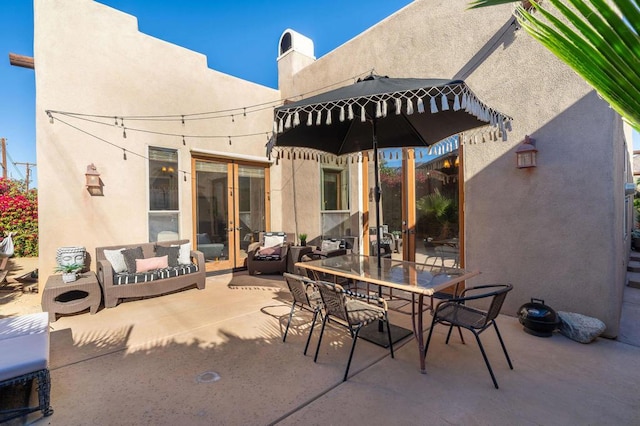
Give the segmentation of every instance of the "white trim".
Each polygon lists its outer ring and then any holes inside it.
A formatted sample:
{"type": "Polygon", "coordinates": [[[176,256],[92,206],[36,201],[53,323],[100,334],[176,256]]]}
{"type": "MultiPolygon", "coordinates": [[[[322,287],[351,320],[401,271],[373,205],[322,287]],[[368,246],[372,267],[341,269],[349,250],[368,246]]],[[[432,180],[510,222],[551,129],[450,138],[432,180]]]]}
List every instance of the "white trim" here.
{"type": "Polygon", "coordinates": [[[269,160],[265,155],[264,157],[260,156],[247,155],[228,152],[217,151],[200,149],[190,149],[190,153],[194,154],[203,154],[210,155],[222,158],[230,159],[241,160],[259,163],[266,164],[273,164],[275,160],[269,160]]]}

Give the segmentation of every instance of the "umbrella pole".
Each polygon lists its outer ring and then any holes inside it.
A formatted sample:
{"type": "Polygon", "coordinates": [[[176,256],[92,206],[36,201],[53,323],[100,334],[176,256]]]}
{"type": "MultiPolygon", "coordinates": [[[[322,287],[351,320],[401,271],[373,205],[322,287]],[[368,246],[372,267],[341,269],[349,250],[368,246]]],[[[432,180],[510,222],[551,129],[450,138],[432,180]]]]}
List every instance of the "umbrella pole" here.
{"type": "Polygon", "coordinates": [[[376,244],[377,248],[376,252],[377,258],[377,265],[378,269],[381,269],[381,256],[380,213],[380,207],[381,191],[379,181],[379,166],[377,140],[377,121],[374,117],[372,121],[373,126],[373,139],[372,143],[373,147],[374,163],[374,179],[375,187],[374,191],[375,203],[376,231],[376,244]]]}

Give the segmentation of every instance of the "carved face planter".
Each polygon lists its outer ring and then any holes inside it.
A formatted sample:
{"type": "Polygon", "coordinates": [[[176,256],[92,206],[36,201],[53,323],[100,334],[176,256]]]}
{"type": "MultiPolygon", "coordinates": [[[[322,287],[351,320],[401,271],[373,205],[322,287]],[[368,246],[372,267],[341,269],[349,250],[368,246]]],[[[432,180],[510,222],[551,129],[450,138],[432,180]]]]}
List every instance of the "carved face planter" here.
{"type": "Polygon", "coordinates": [[[77,273],[84,269],[86,257],[86,251],[84,247],[77,246],[79,247],[61,247],[57,249],[56,258],[57,264],[56,271],[63,273],[62,278],[64,283],[72,282],[77,279],[77,273]]]}

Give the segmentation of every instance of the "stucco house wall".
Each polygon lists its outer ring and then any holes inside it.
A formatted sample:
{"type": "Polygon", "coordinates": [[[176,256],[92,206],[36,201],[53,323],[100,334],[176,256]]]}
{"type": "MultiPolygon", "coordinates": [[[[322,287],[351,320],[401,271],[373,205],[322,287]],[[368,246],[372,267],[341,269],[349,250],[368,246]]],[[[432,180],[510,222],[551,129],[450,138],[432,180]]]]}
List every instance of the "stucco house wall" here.
{"type": "MultiPolygon", "coordinates": [[[[148,241],[148,146],[175,148],[179,152],[180,205],[180,236],[190,239],[192,235],[191,150],[208,150],[266,158],[263,153],[267,134],[271,129],[272,110],[267,109],[231,119],[187,121],[183,127],[180,121],[162,123],[125,122],[127,138],[123,138],[123,128],[119,126],[103,126],[55,114],[52,125],[44,110],[64,111],[122,116],[184,114],[240,108],[280,100],[278,91],[208,69],[205,56],[139,32],[136,18],[91,0],[36,0],[34,4],[35,34],[34,56],[36,63],[36,127],[39,180],[40,270],[45,277],[54,271],[56,247],[84,245],[90,255],[95,252],[95,247],[148,241]],[[90,196],[85,187],[86,166],[94,163],[104,184],[104,197],[90,196]],[[183,146],[182,138],[137,132],[131,128],[190,135],[244,135],[256,133],[261,135],[234,139],[230,145],[227,138],[215,139],[186,138],[183,146]],[[63,124],[60,119],[79,127],[81,132],[63,124]]],[[[273,222],[281,222],[280,207],[272,212],[273,222]]],[[[280,206],[279,194],[274,194],[273,204],[280,206]]],[[[277,176],[272,181],[276,187],[281,184],[277,176]]]]}
{"type": "MultiPolygon", "coordinates": [[[[582,79],[524,32],[510,28],[497,46],[486,58],[475,63],[465,81],[484,102],[515,119],[509,140],[466,143],[464,147],[464,184],[465,256],[467,269],[482,271],[481,275],[468,284],[511,282],[515,289],[505,302],[504,313],[515,315],[518,307],[533,297],[543,299],[553,308],[597,317],[607,324],[606,335],[617,336],[629,241],[624,238],[624,153],[626,149],[620,117],[609,108],[582,79]],[[523,170],[515,168],[515,150],[527,134],[537,140],[538,168],[523,170]]],[[[418,0],[296,73],[283,76],[289,69],[286,63],[280,66],[280,88],[283,99],[325,88],[333,83],[352,84],[353,78],[369,71],[394,77],[453,78],[511,18],[512,5],[466,12],[467,0],[418,0]]],[[[302,205],[297,214],[306,217],[313,216],[312,208],[302,205]]],[[[314,174],[313,168],[299,167],[300,173],[314,174]]]]}
{"type": "MultiPolygon", "coordinates": [[[[124,140],[121,128],[84,124],[83,128],[116,147],[64,125],[58,116],[51,125],[43,110],[136,115],[213,111],[290,98],[348,84],[370,72],[393,77],[452,78],[465,68],[464,80],[484,102],[515,118],[508,141],[464,143],[464,173],[465,267],[483,272],[469,284],[510,281],[515,286],[502,311],[513,316],[519,306],[534,297],[543,299],[554,308],[594,316],[606,322],[608,337],[617,336],[628,249],[624,222],[625,142],[620,119],[586,83],[524,32],[503,27],[511,17],[512,5],[466,12],[467,0],[417,0],[333,51],[315,60],[286,55],[279,58],[279,92],[208,69],[204,56],[140,33],[135,18],[90,0],[35,0],[36,121],[40,203],[40,271],[52,271],[56,247],[83,244],[92,253],[95,246],[147,241],[147,160],[143,159],[149,145],[179,149],[180,169],[190,173],[190,150],[213,150],[256,156],[264,152],[265,135],[229,144],[225,141],[176,140],[130,131],[124,140]],[[514,150],[527,134],[536,139],[539,152],[537,169],[516,170],[514,150]],[[105,184],[105,197],[90,197],[84,186],[84,174],[89,163],[95,163],[105,184]],[[480,61],[469,62],[497,32],[504,30],[505,37],[480,61]]],[[[320,230],[319,166],[310,160],[282,159],[271,167],[271,229],[313,234],[320,230]]],[[[243,134],[271,131],[273,111],[266,109],[246,120],[187,123],[192,133],[243,134]]],[[[359,184],[360,163],[350,166],[352,225],[362,224],[362,201],[368,190],[359,184]]],[[[191,182],[181,184],[181,236],[192,236],[191,182]]],[[[169,123],[165,131],[174,132],[176,123],[169,123]]]]}

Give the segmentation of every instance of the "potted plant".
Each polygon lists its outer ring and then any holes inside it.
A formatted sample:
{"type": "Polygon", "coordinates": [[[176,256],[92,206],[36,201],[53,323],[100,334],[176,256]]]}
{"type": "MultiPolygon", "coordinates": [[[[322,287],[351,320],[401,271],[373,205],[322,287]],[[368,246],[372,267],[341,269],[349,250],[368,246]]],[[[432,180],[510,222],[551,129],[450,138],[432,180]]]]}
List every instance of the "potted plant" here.
{"type": "Polygon", "coordinates": [[[298,236],[300,241],[300,245],[302,246],[306,246],[307,234],[303,233],[299,233],[298,236]]]}
{"type": "Polygon", "coordinates": [[[63,265],[58,265],[55,270],[55,272],[62,272],[62,279],[64,283],[68,283],[76,281],[78,272],[83,269],[84,265],[77,263],[73,263],[69,264],[63,265]]]}

